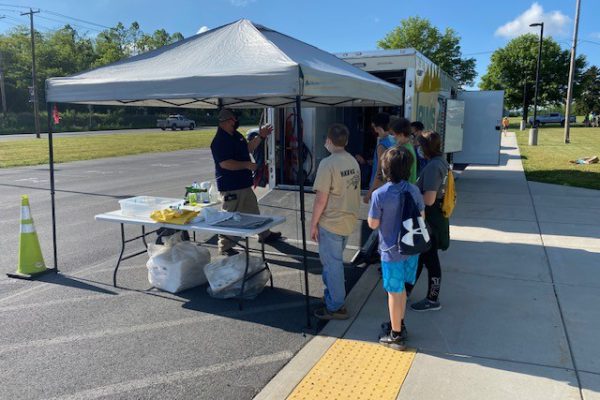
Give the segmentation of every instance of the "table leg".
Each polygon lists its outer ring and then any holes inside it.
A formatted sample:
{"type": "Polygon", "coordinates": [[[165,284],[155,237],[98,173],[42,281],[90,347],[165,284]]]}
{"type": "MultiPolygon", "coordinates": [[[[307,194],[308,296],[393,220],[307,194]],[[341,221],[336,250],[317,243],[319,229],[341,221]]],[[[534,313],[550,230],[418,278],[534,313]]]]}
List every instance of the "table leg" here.
{"type": "Polygon", "coordinates": [[[125,240],[124,224],[122,223],[120,224],[121,236],[121,248],[119,256],[113,274],[113,286],[117,288],[117,280],[116,282],[117,272],[119,267],[122,260],[123,255],[125,248],[126,243],[125,240]]]}
{"type": "Polygon", "coordinates": [[[271,289],[273,289],[274,285],[273,284],[273,278],[272,273],[269,266],[268,262],[266,260],[265,251],[265,247],[264,242],[261,242],[261,250],[262,260],[267,270],[269,270],[269,276],[271,289]]]}
{"type": "Polygon", "coordinates": [[[147,250],[148,246],[148,245],[145,238],[146,234],[145,231],[145,227],[143,224],[141,227],[142,234],[142,238],[141,236],[144,245],[147,250]]]}
{"type": "Polygon", "coordinates": [[[248,271],[249,267],[249,261],[250,263],[249,256],[249,239],[247,236],[245,239],[245,254],[246,262],[244,274],[240,293],[239,304],[239,309],[242,310],[243,308],[244,293],[245,285],[247,278],[248,271]]]}
{"type": "Polygon", "coordinates": [[[120,223],[121,237],[121,248],[120,252],[113,274],[113,286],[117,288],[117,273],[121,262],[140,255],[147,253],[147,249],[148,245],[145,238],[149,235],[156,233],[158,230],[147,232],[146,233],[145,226],[142,226],[142,235],[127,239],[125,237],[124,223],[120,223]],[[125,248],[127,243],[132,242],[137,240],[141,239],[145,247],[144,250],[140,251],[124,256],[125,248]]]}

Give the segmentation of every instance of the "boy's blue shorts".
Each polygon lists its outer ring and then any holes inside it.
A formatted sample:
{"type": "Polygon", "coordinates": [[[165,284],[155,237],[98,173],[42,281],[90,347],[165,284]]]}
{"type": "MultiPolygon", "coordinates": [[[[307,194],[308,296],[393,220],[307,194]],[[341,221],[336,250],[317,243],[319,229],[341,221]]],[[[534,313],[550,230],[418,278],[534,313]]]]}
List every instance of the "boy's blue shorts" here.
{"type": "Polygon", "coordinates": [[[382,272],[384,289],[388,292],[395,293],[401,293],[405,288],[405,283],[414,284],[416,279],[416,273],[419,255],[414,255],[403,261],[381,261],[381,268],[382,272]]]}

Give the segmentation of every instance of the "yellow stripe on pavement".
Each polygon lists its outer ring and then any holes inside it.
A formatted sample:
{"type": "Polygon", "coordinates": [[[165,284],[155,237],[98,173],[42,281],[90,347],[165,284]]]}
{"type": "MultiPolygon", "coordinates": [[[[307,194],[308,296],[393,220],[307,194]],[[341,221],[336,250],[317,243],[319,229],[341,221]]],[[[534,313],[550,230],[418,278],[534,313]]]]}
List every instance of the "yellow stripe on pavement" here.
{"type": "Polygon", "coordinates": [[[378,344],[344,339],[338,339],[291,393],[287,400],[344,400],[348,399],[359,400],[375,399],[380,400],[395,400],[412,364],[416,350],[397,351],[378,344]]]}

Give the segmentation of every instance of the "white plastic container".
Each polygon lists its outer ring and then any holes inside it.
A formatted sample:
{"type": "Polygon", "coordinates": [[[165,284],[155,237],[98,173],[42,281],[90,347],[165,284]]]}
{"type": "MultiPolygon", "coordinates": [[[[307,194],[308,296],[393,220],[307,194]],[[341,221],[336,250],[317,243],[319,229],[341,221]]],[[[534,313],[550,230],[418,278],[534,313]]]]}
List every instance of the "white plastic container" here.
{"type": "Polygon", "coordinates": [[[183,205],[184,201],[178,199],[147,196],[138,196],[136,197],[120,200],[119,201],[120,206],[123,215],[132,216],[143,216],[148,217],[152,211],[165,209],[174,206],[174,207],[183,205]]]}

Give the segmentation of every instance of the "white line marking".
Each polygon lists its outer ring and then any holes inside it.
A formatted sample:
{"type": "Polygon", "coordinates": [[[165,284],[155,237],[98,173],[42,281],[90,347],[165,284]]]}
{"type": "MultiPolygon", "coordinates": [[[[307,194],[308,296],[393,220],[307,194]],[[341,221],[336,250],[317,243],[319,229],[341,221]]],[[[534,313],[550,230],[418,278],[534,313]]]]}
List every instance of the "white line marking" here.
{"type": "Polygon", "coordinates": [[[185,325],[189,325],[201,323],[222,318],[232,318],[265,312],[269,312],[289,308],[298,307],[304,305],[304,302],[299,301],[255,308],[244,311],[237,311],[229,312],[218,315],[205,315],[174,320],[151,323],[84,333],[82,334],[35,340],[24,342],[0,346],[0,354],[26,349],[38,348],[81,341],[121,335],[126,335],[153,330],[157,330],[185,325]]]}
{"type": "Polygon", "coordinates": [[[54,306],[63,304],[74,303],[82,301],[104,300],[113,298],[115,299],[142,293],[134,291],[128,291],[114,294],[99,294],[80,297],[51,300],[38,303],[32,303],[12,305],[0,307],[0,312],[7,312],[24,310],[29,309],[37,309],[45,307],[54,306]]]}
{"type": "Polygon", "coordinates": [[[235,370],[252,366],[258,366],[280,361],[288,360],[293,357],[293,353],[289,351],[284,351],[276,353],[246,358],[212,365],[196,369],[173,372],[160,375],[155,375],[145,378],[132,380],[82,391],[67,395],[52,398],[48,400],[74,400],[95,399],[103,397],[112,396],[122,393],[146,388],[152,386],[173,384],[179,381],[192,379],[206,375],[235,370]]]}

